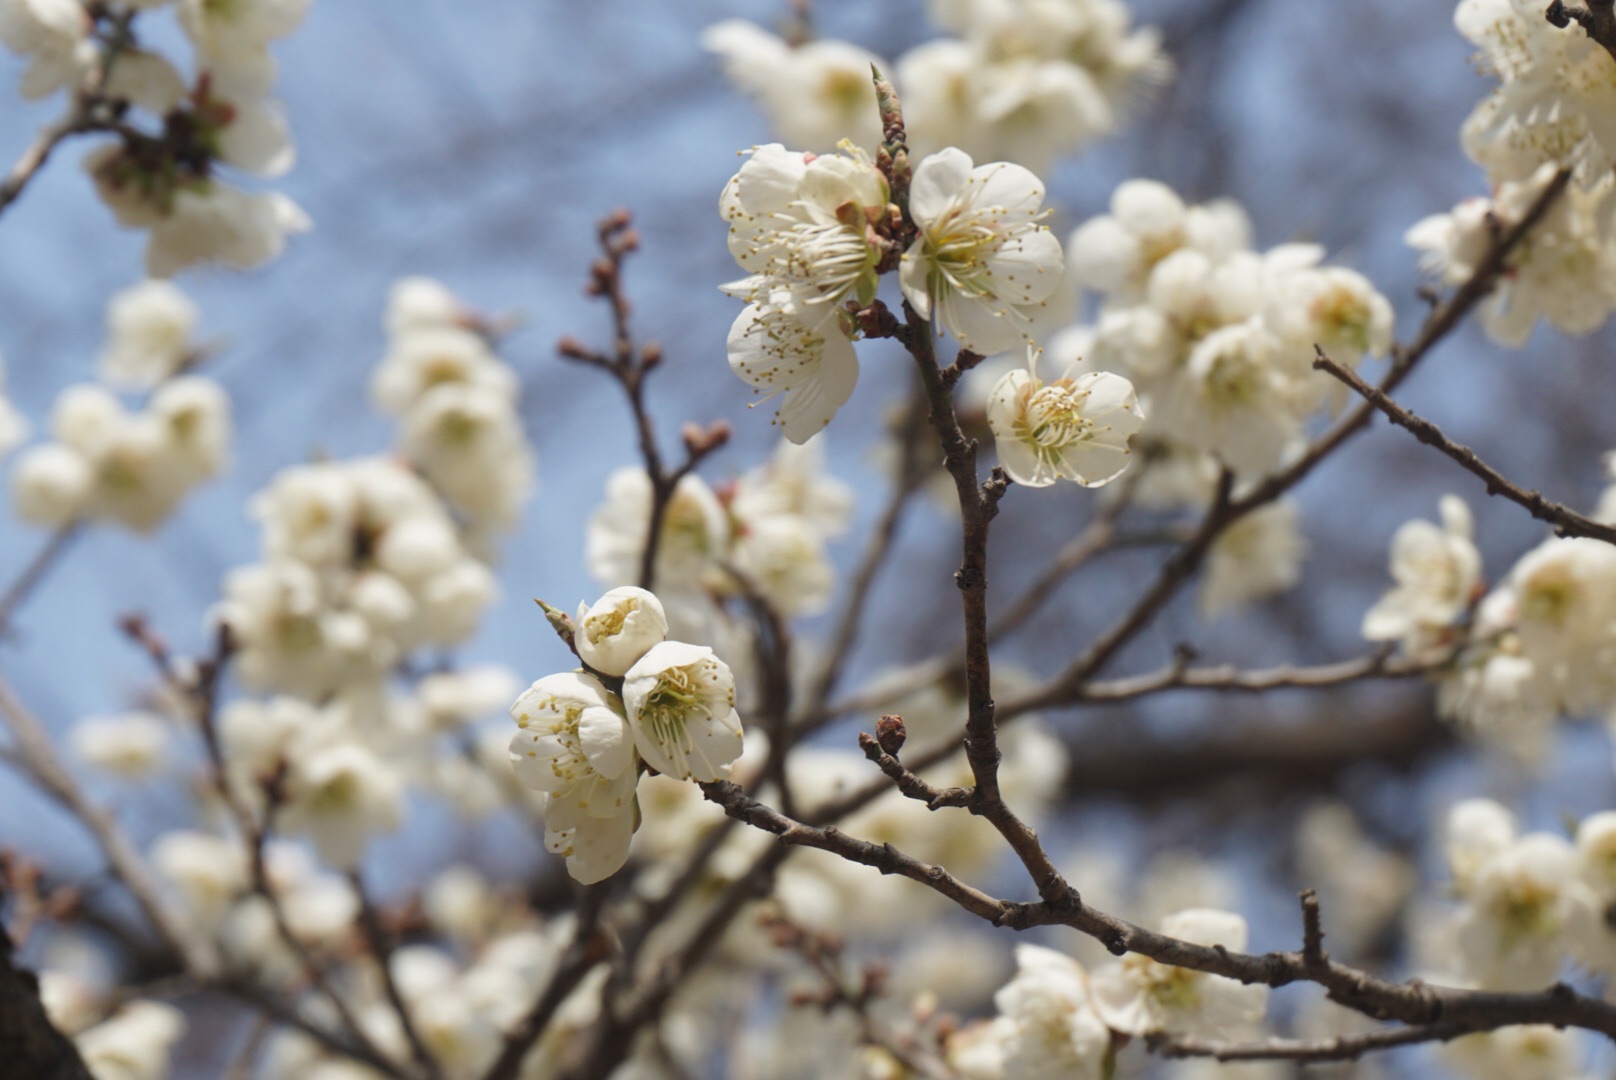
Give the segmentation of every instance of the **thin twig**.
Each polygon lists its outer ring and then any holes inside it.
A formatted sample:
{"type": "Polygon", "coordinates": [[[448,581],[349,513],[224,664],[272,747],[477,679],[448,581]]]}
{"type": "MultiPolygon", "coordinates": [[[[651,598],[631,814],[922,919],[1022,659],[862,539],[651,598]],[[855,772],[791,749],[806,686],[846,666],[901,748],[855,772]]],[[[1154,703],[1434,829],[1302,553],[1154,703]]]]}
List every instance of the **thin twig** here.
{"type": "Polygon", "coordinates": [[[1540,1024],[1587,1029],[1616,1039],[1616,1005],[1579,992],[1562,983],[1536,993],[1511,993],[1442,987],[1416,980],[1400,984],[1332,960],[1323,954],[1316,913],[1305,914],[1307,945],[1302,951],[1244,954],[1222,947],[1197,944],[1145,929],[1084,904],[1074,890],[1059,899],[1025,903],[996,898],[956,878],[943,867],[925,864],[888,844],[879,845],[856,838],[832,827],[818,828],[790,818],[748,796],[736,784],[702,784],[705,796],[748,824],[776,835],[784,845],[814,847],[851,861],[910,878],[954,901],[961,908],[995,925],[1020,930],[1049,925],[1066,925],[1098,940],[1117,957],[1131,951],[1162,963],[1252,984],[1278,987],[1306,981],[1323,987],[1334,1001],[1370,1017],[1420,1027],[1442,1024],[1456,1034],[1522,1024],[1540,1024]]]}
{"type": "Polygon", "coordinates": [[[59,759],[41,722],[23,703],[6,680],[0,676],[0,715],[13,737],[12,753],[24,764],[24,775],[65,809],[92,833],[113,874],[122,882],[153,927],[184,961],[186,969],[199,979],[212,979],[220,970],[219,957],[211,942],[193,931],[189,922],[161,894],[137,850],[113,814],[92,803],[59,759]]]}
{"type": "MultiPolygon", "coordinates": [[[[1231,477],[1225,473],[1211,507],[1193,538],[1169,558],[1148,590],[1116,623],[1044,687],[1018,700],[1018,708],[1036,708],[1074,698],[1081,686],[1138,635],[1193,576],[1218,537],[1234,523],[1290,491],[1353,436],[1366,428],[1377,409],[1368,402],[1362,402],[1312,443],[1293,463],[1237,496],[1233,494],[1231,477]]],[[[1378,388],[1387,395],[1400,385],[1434,346],[1449,334],[1490,290],[1507,267],[1509,255],[1546,214],[1571,181],[1571,170],[1561,169],[1546,186],[1520,220],[1498,234],[1470,277],[1433,309],[1410,344],[1393,348],[1393,359],[1378,388]]],[[[1007,704],[1003,711],[1013,713],[1007,704]]]]}
{"type": "Polygon", "coordinates": [[[436,1078],[443,1076],[440,1065],[422,1040],[411,1011],[401,993],[391,967],[394,944],[365,886],[362,873],[355,867],[348,875],[359,905],[357,921],[378,968],[381,982],[388,1001],[395,1013],[415,1061],[426,1076],[436,1078]]]}
{"type": "Polygon", "coordinates": [[[1150,1037],[1148,1047],[1155,1053],[1168,1058],[1208,1057],[1220,1061],[1280,1060],[1298,1062],[1323,1062],[1356,1060],[1371,1052],[1437,1041],[1446,1041],[1478,1032],[1478,1028],[1467,1023],[1438,1023],[1386,1029],[1313,1041],[1277,1039],[1248,1043],[1230,1040],[1208,1040],[1188,1038],[1150,1037]]]}
{"type": "Polygon", "coordinates": [[[1395,424],[1410,432],[1420,442],[1435,448],[1484,482],[1488,495],[1507,499],[1526,509],[1533,517],[1552,525],[1560,537],[1587,537],[1616,545],[1616,527],[1586,517],[1534,490],[1528,490],[1513,482],[1483,460],[1469,447],[1452,441],[1434,424],[1393,401],[1385,392],[1366,383],[1352,371],[1337,363],[1319,350],[1313,366],[1330,374],[1358,394],[1395,424]]]}
{"type": "Polygon", "coordinates": [[[0,639],[9,632],[14,617],[80,532],[80,522],[74,521],[55,530],[41,549],[20,572],[0,597],[0,639]]]}

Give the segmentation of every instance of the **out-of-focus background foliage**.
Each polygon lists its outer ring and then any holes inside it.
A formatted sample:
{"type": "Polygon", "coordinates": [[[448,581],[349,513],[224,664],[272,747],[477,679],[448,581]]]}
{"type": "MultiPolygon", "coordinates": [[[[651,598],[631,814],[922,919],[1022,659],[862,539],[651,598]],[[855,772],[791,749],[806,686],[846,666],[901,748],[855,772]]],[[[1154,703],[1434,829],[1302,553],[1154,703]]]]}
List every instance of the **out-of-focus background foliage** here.
{"type": "MultiPolygon", "coordinates": [[[[735,276],[715,202],[741,148],[772,138],[760,113],[731,90],[697,40],[705,25],[737,14],[770,26],[786,15],[783,2],[319,0],[303,30],[278,46],[281,89],[300,155],[295,171],[278,183],[316,223],[264,272],[191,274],[181,280],[225,351],[214,372],[232,393],[237,427],[235,465],[149,540],[97,529],[32,599],[0,653],[3,670],[60,731],[81,715],[118,710],[148,682],[147,662],[118,635],[114,615],[141,610],[181,647],[197,647],[222,574],[257,554],[245,499],[281,467],[319,454],[352,455],[386,447],[389,423],[359,405],[383,346],[380,313],[390,282],[405,274],[434,275],[479,308],[522,316],[502,351],[526,376],[526,418],[540,453],[540,489],[503,561],[504,600],[464,656],[507,663],[528,678],[554,668],[561,654],[529,598],[569,605],[595,592],[582,569],[583,527],[610,469],[636,460],[617,388],[554,355],[559,336],[602,337],[604,313],[580,294],[599,216],[618,205],[633,209],[644,243],[629,272],[637,330],[667,350],[651,396],[669,443],[683,420],[730,419],[736,438],[705,470],[717,482],[762,458],[774,440],[767,416],[726,369],[723,340],[738,307],[715,288],[735,276]]],[[[1047,178],[1060,233],[1103,209],[1114,185],[1132,176],[1162,179],[1193,200],[1232,196],[1251,213],[1259,246],[1316,239],[1393,299],[1405,339],[1424,311],[1406,227],[1478,190],[1483,178],[1458,149],[1458,126],[1490,84],[1471,69],[1448,4],[1371,0],[1334,4],[1262,0],[1140,0],[1136,20],[1160,26],[1179,73],[1125,128],[1047,178]]],[[[1376,692],[1256,699],[1176,697],[1143,709],[1074,713],[1057,719],[1074,744],[1075,776],[1055,844],[1143,852],[1182,844],[1233,857],[1254,883],[1245,901],[1257,949],[1287,943],[1296,933],[1286,833],[1307,797],[1331,790],[1348,798],[1382,841],[1407,846],[1458,793],[1524,793],[1543,822],[1609,805],[1614,789],[1604,733],[1590,728],[1568,734],[1541,784],[1482,761],[1430,723],[1431,694],[1414,685],[1376,692]],[[1330,766],[1323,736],[1351,752],[1379,738],[1405,765],[1330,766]],[[1306,725],[1306,742],[1228,738],[1251,723],[1306,725]],[[1278,767],[1236,769],[1256,750],[1282,757],[1278,767]]],[[[1211,660],[1307,662],[1359,654],[1358,620],[1386,583],[1385,542],[1400,521],[1434,514],[1438,495],[1455,490],[1477,507],[1479,541],[1495,576],[1541,533],[1516,507],[1491,503],[1454,465],[1379,425],[1303,487],[1308,574],[1292,596],[1207,627],[1181,603],[1116,666],[1139,670],[1185,640],[1211,660]]],[[[1616,441],[1601,362],[1609,332],[1578,342],[1540,331],[1522,352],[1505,352],[1467,329],[1445,343],[1408,386],[1404,399],[1525,483],[1586,507],[1602,485],[1599,455],[1616,441]]],[[[140,278],[140,238],[119,232],[76,164],[84,145],[71,143],[0,222],[0,339],[12,398],[38,418],[64,385],[92,377],[106,297],[140,278]]],[[[925,505],[906,519],[901,558],[879,587],[852,680],[945,649],[957,624],[950,517],[925,505]]],[[[1115,555],[1093,564],[1002,655],[1036,672],[1053,671],[1140,589],[1151,555],[1115,555]]],[[[859,489],[861,528],[878,512],[884,480],[873,457],[885,408],[906,386],[903,358],[869,347],[860,391],[824,436],[833,470],[859,489]]],[[[1002,601],[1092,512],[1092,494],[1064,489],[1005,501],[992,576],[1002,601]]],[[[819,1],[816,28],[891,58],[936,34],[919,2],[819,1]]],[[[449,852],[429,840],[451,823],[425,807],[375,861],[396,884],[421,872],[421,851],[518,872],[535,858],[532,840],[488,835],[449,852]]],[[[64,868],[95,865],[84,839],[8,777],[0,778],[0,842],[53,852],[64,868]]],[[[8,88],[0,112],[0,156],[11,159],[60,105],[24,106],[8,88]]],[[[145,835],[185,813],[183,799],[103,789],[145,835]]],[[[10,522],[0,527],[0,579],[25,563],[45,537],[10,522]]],[[[858,551],[858,533],[837,548],[844,567],[858,551]]],[[[3,60],[0,83],[13,86],[21,65],[3,60]]]]}

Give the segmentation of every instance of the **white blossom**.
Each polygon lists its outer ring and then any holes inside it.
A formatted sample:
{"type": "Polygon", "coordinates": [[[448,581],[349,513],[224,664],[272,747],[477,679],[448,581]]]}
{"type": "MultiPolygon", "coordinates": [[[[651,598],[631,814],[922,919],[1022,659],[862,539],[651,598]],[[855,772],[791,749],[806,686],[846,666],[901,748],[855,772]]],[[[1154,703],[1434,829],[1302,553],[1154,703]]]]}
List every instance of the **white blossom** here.
{"type": "Polygon", "coordinates": [[[668,640],[653,647],[625,674],[623,694],[636,748],[649,766],[670,777],[705,782],[723,780],[742,749],[741,723],[735,708],[735,682],[729,667],[708,648],[668,640]]]}
{"type": "Polygon", "coordinates": [[[198,347],[192,341],[198,317],[196,305],[169,281],[149,280],[114,295],[107,308],[107,339],[99,360],[101,376],[112,384],[133,389],[149,389],[175,374],[194,358],[198,347]]]}
{"type": "MultiPolygon", "coordinates": [[[[1213,1035],[1236,1032],[1261,1020],[1266,1010],[1269,988],[1259,984],[1245,985],[1230,979],[1165,964],[1133,952],[1094,974],[1092,984],[1097,1009],[1108,1026],[1135,1036],[1159,1031],[1171,1035],[1202,1034],[1213,1035]]],[[[1208,909],[1187,909],[1163,920],[1162,934],[1204,946],[1222,946],[1233,951],[1244,951],[1247,941],[1247,924],[1239,915],[1208,909]]]]}
{"type": "Polygon", "coordinates": [[[133,712],[117,715],[88,717],[75,724],[70,737],[74,750],[80,758],[101,769],[131,779],[147,779],[162,767],[168,748],[168,728],[161,718],[148,712],[133,712]]]}
{"type": "Polygon", "coordinates": [[[0,4],[0,45],[30,61],[20,84],[23,97],[30,100],[44,97],[71,84],[87,70],[93,61],[94,51],[88,39],[91,23],[82,5],[75,0],[3,0],[0,4]]]}
{"type": "MultiPolygon", "coordinates": [[[[572,811],[598,817],[615,816],[626,808],[635,783],[633,743],[623,716],[615,709],[604,687],[593,676],[566,672],[538,680],[518,697],[509,710],[519,729],[511,744],[511,763],[519,778],[530,787],[568,798],[558,818],[572,811]]],[[[558,810],[555,798],[551,800],[551,811],[558,810]]]]}
{"type": "MultiPolygon", "coordinates": [[[[731,529],[724,511],[708,484],[692,473],[679,481],[665,510],[655,564],[659,595],[666,604],[669,590],[691,590],[727,548],[731,529]]],[[[591,516],[586,529],[585,560],[589,575],[603,586],[613,587],[640,580],[640,564],[648,533],[651,505],[650,480],[641,468],[624,468],[613,472],[607,480],[606,502],[591,516]]]]}
{"type": "Polygon", "coordinates": [[[1465,968],[1485,989],[1525,991],[1540,989],[1555,981],[1569,953],[1586,948],[1595,929],[1597,916],[1591,893],[1580,879],[1573,846],[1560,836],[1536,832],[1514,840],[1482,864],[1470,883],[1456,932],[1465,968]]]}
{"type": "Polygon", "coordinates": [[[822,330],[846,298],[867,302],[874,297],[880,249],[869,242],[868,229],[887,214],[888,190],[886,181],[861,148],[846,142],[837,154],[815,155],[792,151],[775,143],[754,148],[736,175],[724,186],[719,209],[729,228],[728,243],[732,256],[753,276],[722,286],[723,291],[754,304],[774,303],[785,307],[810,329],[822,330]]]}
{"type": "Polygon", "coordinates": [[[727,74],[741,90],[758,101],[776,132],[787,142],[825,152],[845,138],[863,145],[876,145],[881,136],[871,66],[884,69],[887,65],[873,54],[846,42],[822,38],[794,46],[746,20],[729,19],[708,27],[701,36],[702,47],[720,56],[727,74]]]}
{"type": "Polygon", "coordinates": [[[1299,530],[1297,505],[1289,500],[1281,500],[1250,512],[1223,530],[1210,549],[1198,603],[1204,616],[1211,618],[1291,588],[1301,579],[1301,563],[1308,544],[1299,530]]]}
{"type": "Polygon", "coordinates": [[[1407,652],[1417,652],[1442,641],[1469,610],[1481,573],[1481,557],[1472,540],[1473,522],[1468,506],[1458,496],[1446,495],[1440,501],[1441,526],[1424,521],[1410,521],[1399,528],[1391,542],[1390,569],[1397,585],[1364,615],[1362,635],[1370,641],[1399,641],[1407,652]]]}
{"type": "Polygon", "coordinates": [[[1017,975],[994,995],[995,1006],[1008,1023],[1004,1029],[987,1034],[1002,1046],[1003,1077],[1007,1080],[1054,1080],[1057,1076],[1074,1080],[1099,1080],[1105,1075],[1111,1035],[1095,1010],[1087,972],[1077,962],[1051,949],[1023,944],[1016,947],[1017,975]]]}
{"type": "Polygon", "coordinates": [[[311,0],[240,0],[229,4],[211,3],[206,0],[179,0],[178,5],[181,25],[200,53],[216,62],[234,61],[241,57],[250,62],[272,42],[293,32],[301,24],[311,0]]]}
{"type": "Polygon", "coordinates": [[[795,306],[770,303],[748,305],[733,323],[727,339],[728,359],[733,373],[765,395],[757,404],[782,396],[776,419],[786,439],[801,444],[824,429],[850,397],[858,380],[859,364],[851,342],[834,321],[818,330],[803,321],[795,306]]]}
{"type": "Polygon", "coordinates": [[[948,331],[965,347],[982,354],[1006,352],[1026,341],[1037,310],[1061,282],[1063,259],[1059,242],[1042,223],[1044,184],[1026,168],[1004,161],[976,167],[966,153],[952,147],[924,159],[914,171],[908,205],[919,234],[900,262],[900,279],[905,296],[918,313],[948,331]]]}
{"type": "Polygon", "coordinates": [[[1089,371],[1075,376],[1067,375],[1046,383],[1036,375],[1038,354],[1030,349],[1027,367],[1010,370],[997,383],[988,402],[987,415],[1001,466],[1015,482],[1036,488],[1067,478],[1085,487],[1098,487],[1121,475],[1129,461],[1129,441],[1145,420],[1129,380],[1109,372],[1089,371]]]}
{"type": "Polygon", "coordinates": [[[367,748],[353,741],[339,741],[328,746],[310,748],[292,756],[286,781],[287,803],[280,817],[287,831],[309,835],[325,862],[344,868],[356,866],[369,840],[376,834],[396,830],[404,814],[403,785],[394,768],[367,748]]]}
{"type": "Polygon", "coordinates": [[[54,527],[64,526],[84,513],[94,489],[95,478],[89,459],[70,447],[56,443],[46,443],[29,448],[18,457],[12,475],[12,501],[14,510],[21,519],[32,524],[54,527]]]}
{"type": "Polygon", "coordinates": [[[737,480],[729,508],[736,519],[745,522],[780,516],[793,518],[804,526],[828,538],[839,536],[849,528],[854,508],[854,494],[847,484],[824,471],[824,440],[815,439],[803,444],[781,441],[768,461],[742,474],[737,480]]]}
{"type": "Polygon", "coordinates": [[[184,1014],[172,1005],[137,999],[125,1005],[110,1018],[78,1035],[74,1041],[85,1066],[97,1080],[165,1080],[169,1074],[171,1050],[187,1029],[184,1014]]]}
{"type": "Polygon", "coordinates": [[[289,198],[278,193],[249,193],[214,181],[203,191],[182,190],[174,195],[171,209],[151,224],[145,263],[147,272],[154,278],[166,278],[200,262],[216,262],[233,269],[250,270],[280,255],[289,236],[312,228],[310,220],[289,198]]]}
{"type": "Polygon", "coordinates": [[[667,617],[661,601],[652,593],[634,586],[623,586],[606,592],[594,605],[581,605],[575,620],[576,644],[580,658],[593,669],[607,675],[622,676],[652,647],[665,639],[668,632],[667,617]]]}

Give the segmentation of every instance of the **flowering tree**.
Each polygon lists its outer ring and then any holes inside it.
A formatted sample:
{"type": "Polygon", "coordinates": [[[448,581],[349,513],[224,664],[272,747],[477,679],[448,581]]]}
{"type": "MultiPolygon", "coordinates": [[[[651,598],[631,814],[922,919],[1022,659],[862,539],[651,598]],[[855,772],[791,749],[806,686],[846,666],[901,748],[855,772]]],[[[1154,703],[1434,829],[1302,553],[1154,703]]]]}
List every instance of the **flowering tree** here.
{"type": "MultiPolygon", "coordinates": [[[[1314,803],[1296,827],[1298,911],[1236,913],[1228,874],[1180,853],[1127,877],[1095,850],[1062,851],[1052,819],[1067,774],[1118,767],[1058,733],[1078,707],[1146,708],[1158,696],[1304,694],[1340,701],[1351,684],[1423,680],[1427,710],[1511,770],[1542,762],[1569,719],[1616,711],[1616,487],[1586,513],[1529,489],[1393,396],[1467,319],[1503,345],[1521,346],[1541,322],[1568,336],[1592,333],[1616,310],[1616,20],[1610,1],[1460,0],[1455,21],[1495,84],[1461,132],[1490,192],[1407,229],[1432,280],[1423,317],[1400,332],[1390,299],[1313,243],[1255,249],[1245,211],[1230,201],[1189,204],[1166,183],[1134,178],[1065,239],[1051,230],[1042,172],[1119,126],[1131,104],[1173,74],[1160,40],[1114,0],[934,0],[931,14],[947,33],[888,64],[854,44],[815,37],[803,3],[784,38],[739,20],[710,26],[703,41],[783,140],[747,150],[712,220],[744,276],[716,286],[739,302],[726,354],[765,412],[685,426],[672,454],[652,402],[673,361],[639,338],[624,273],[640,242],[626,211],[603,218],[586,289],[609,313],[607,344],[564,338],[558,354],[621,391],[635,463],[611,474],[602,503],[580,524],[594,596],[540,599],[530,672],[478,663],[465,647],[497,598],[501,549],[517,542],[538,471],[503,319],[482,315],[433,279],[404,278],[392,290],[370,396],[397,436],[371,456],[287,464],[250,502],[261,555],[224,576],[194,655],[145,615],[107,612],[152,670],[143,709],[53,727],[0,676],[1,759],[95,839],[106,880],[69,880],[19,837],[0,861],[0,1058],[18,1077],[159,1080],[185,1045],[219,1047],[220,1075],[425,1080],[720,1076],[1017,1079],[1161,1075],[1287,1076],[1306,1063],[1366,1077],[1431,1063],[1405,1048],[1442,1043],[1441,1067],[1478,1079],[1594,1076],[1599,1038],[1616,1039],[1616,810],[1527,833],[1504,803],[1460,792],[1427,847],[1445,867],[1426,881],[1336,803],[1314,803]],[[1196,589],[1202,623],[1299,587],[1305,543],[1293,495],[1379,418],[1476,478],[1390,538],[1390,588],[1362,598],[1364,651],[1324,663],[1206,664],[1188,638],[1141,662],[1180,594],[1196,589]],[[542,841],[519,880],[495,881],[468,863],[383,893],[375,847],[427,800],[542,841]],[[829,546],[851,531],[858,497],[822,460],[859,386],[861,354],[907,370],[879,449],[886,481],[852,572],[839,577],[829,546]],[[1097,633],[1061,640],[1062,667],[1032,676],[1005,664],[1003,642],[1038,617],[1059,585],[1124,547],[1147,556],[1097,633]],[[1018,595],[995,588],[1001,508],[1078,500],[1088,521],[1018,595]],[[959,595],[921,658],[848,689],[861,652],[889,660],[869,629],[882,577],[919,596],[959,595]],[[1489,582],[1470,504],[1484,492],[1554,530],[1489,582]],[[148,840],[85,783],[95,774],[172,790],[186,810],[148,840]],[[900,521],[930,497],[958,543],[952,577],[894,557],[900,521]],[[771,410],[783,440],[770,456],[720,479],[712,458],[771,410]]],[[[312,223],[286,195],[234,186],[292,166],[271,45],[299,28],[307,0],[0,0],[0,41],[26,60],[21,93],[63,106],[0,185],[0,213],[47,177],[54,153],[82,140],[84,170],[120,225],[144,232],[146,280],[109,298],[97,381],[66,386],[42,425],[0,399],[14,513],[44,538],[0,598],[0,629],[11,630],[42,578],[71,572],[71,540],[91,528],[151,533],[227,465],[232,416],[195,303],[171,279],[192,267],[264,265],[312,223]]],[[[1334,754],[1348,763],[1375,751],[1351,738],[1334,754]]]]}

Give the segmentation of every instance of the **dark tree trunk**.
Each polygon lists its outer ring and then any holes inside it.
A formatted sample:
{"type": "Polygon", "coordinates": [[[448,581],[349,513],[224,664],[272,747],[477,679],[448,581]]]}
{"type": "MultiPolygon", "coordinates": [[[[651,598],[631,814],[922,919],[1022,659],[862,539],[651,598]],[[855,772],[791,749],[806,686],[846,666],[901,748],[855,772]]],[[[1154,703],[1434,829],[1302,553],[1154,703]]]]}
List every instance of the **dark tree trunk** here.
{"type": "Polygon", "coordinates": [[[55,1029],[48,1019],[39,996],[38,979],[33,973],[14,965],[12,942],[0,927],[0,1074],[31,1080],[93,1080],[72,1041],[55,1029]]]}

